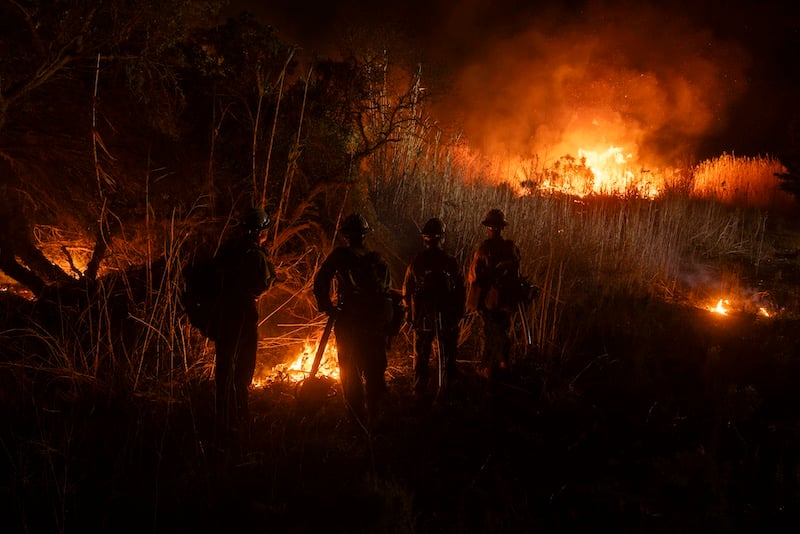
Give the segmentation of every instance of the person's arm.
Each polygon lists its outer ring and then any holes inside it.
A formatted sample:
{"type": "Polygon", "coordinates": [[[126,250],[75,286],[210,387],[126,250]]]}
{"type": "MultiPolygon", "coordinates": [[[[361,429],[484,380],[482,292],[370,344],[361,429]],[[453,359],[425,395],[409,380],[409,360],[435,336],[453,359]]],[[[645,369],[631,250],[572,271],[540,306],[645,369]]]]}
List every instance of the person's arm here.
{"type": "Polygon", "coordinates": [[[468,271],[467,283],[468,292],[466,301],[467,309],[471,311],[477,311],[483,308],[483,303],[485,296],[485,281],[487,266],[486,258],[480,247],[474,255],[468,271]]]}
{"type": "Polygon", "coordinates": [[[391,272],[387,263],[380,257],[380,262],[382,266],[383,270],[382,288],[384,293],[388,293],[393,287],[393,281],[391,276],[391,272]]]}
{"type": "Polygon", "coordinates": [[[405,274],[402,288],[402,292],[404,300],[407,306],[410,306],[412,297],[416,289],[415,276],[414,278],[413,268],[414,262],[412,261],[407,267],[405,274]]]}
{"type": "Polygon", "coordinates": [[[331,282],[337,271],[334,252],[324,260],[314,279],[313,286],[313,292],[317,305],[318,311],[329,314],[336,309],[336,305],[331,302],[331,297],[330,293],[331,287],[331,282]]]}
{"type": "Polygon", "coordinates": [[[517,276],[521,276],[521,253],[519,248],[516,243],[512,242],[513,246],[513,253],[514,259],[515,269],[517,276]]]}
{"type": "Polygon", "coordinates": [[[262,294],[272,286],[275,282],[275,269],[267,256],[266,252],[261,249],[252,249],[247,252],[247,264],[252,271],[253,288],[253,292],[258,296],[262,294]]]}
{"type": "Polygon", "coordinates": [[[451,276],[453,277],[454,291],[454,316],[463,317],[466,312],[467,286],[461,267],[458,263],[457,259],[453,256],[451,263],[451,276]]]}

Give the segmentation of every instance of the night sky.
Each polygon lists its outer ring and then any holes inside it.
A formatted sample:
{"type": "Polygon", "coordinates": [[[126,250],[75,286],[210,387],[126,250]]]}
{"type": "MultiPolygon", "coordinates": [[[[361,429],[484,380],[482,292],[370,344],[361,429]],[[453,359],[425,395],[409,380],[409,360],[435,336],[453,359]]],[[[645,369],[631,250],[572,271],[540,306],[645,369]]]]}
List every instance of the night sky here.
{"type": "Polygon", "coordinates": [[[629,2],[532,2],[519,0],[409,1],[388,4],[362,1],[316,2],[305,0],[274,0],[263,2],[232,1],[231,11],[248,10],[276,29],[285,41],[299,45],[307,56],[334,56],[352,43],[387,46],[396,64],[412,66],[420,62],[438,120],[463,131],[473,145],[493,152],[530,149],[554,154],[574,140],[569,137],[602,134],[604,143],[634,138],[642,151],[659,158],[711,157],[725,151],[743,155],[783,155],[800,144],[790,132],[800,130],[799,90],[800,9],[779,1],[629,2]]]}

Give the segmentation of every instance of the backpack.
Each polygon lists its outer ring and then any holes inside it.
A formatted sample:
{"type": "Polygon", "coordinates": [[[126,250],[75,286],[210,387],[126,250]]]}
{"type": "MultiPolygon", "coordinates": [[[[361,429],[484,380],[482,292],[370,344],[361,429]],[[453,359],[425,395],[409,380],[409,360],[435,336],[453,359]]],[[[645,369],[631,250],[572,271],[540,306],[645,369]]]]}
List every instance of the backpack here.
{"type": "Polygon", "coordinates": [[[365,296],[380,294],[385,291],[385,286],[388,275],[388,271],[387,267],[378,254],[373,251],[362,254],[352,253],[352,259],[349,263],[347,271],[346,282],[353,294],[365,296]]]}
{"type": "Polygon", "coordinates": [[[398,335],[405,321],[406,310],[403,295],[401,291],[394,289],[389,290],[389,297],[391,300],[391,308],[392,306],[391,318],[386,324],[387,335],[391,337],[398,335]]]}
{"type": "Polygon", "coordinates": [[[514,311],[520,303],[529,304],[538,296],[539,290],[526,277],[510,271],[506,270],[500,273],[489,290],[489,295],[486,300],[496,299],[496,308],[514,311]]]}
{"type": "Polygon", "coordinates": [[[191,325],[198,329],[205,337],[214,338],[216,333],[215,329],[219,300],[222,293],[223,269],[222,263],[217,257],[213,257],[195,261],[186,266],[182,271],[184,286],[180,295],[181,302],[191,325]]]}
{"type": "Polygon", "coordinates": [[[425,271],[421,279],[417,280],[417,285],[415,293],[416,298],[423,301],[441,304],[446,303],[452,296],[455,290],[455,280],[451,273],[441,269],[431,269],[425,271]]]}
{"type": "Polygon", "coordinates": [[[387,335],[392,336],[397,334],[402,326],[405,314],[401,292],[385,287],[390,279],[388,267],[379,254],[373,251],[363,254],[353,253],[347,268],[342,277],[345,285],[344,305],[352,309],[364,318],[369,318],[381,323],[387,335]]]}
{"type": "Polygon", "coordinates": [[[464,315],[465,300],[463,279],[455,259],[445,255],[435,256],[417,257],[409,268],[413,273],[413,294],[411,294],[411,315],[414,328],[424,330],[429,330],[433,327],[434,321],[439,320],[451,326],[464,315]]]}

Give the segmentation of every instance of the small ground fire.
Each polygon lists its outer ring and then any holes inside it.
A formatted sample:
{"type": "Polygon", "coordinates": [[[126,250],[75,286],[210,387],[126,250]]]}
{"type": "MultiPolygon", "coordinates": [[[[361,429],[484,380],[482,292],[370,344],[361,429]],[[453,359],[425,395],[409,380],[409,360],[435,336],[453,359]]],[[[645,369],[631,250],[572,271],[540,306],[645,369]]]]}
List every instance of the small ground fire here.
{"type": "Polygon", "coordinates": [[[730,301],[726,299],[719,299],[715,306],[709,306],[707,309],[712,312],[722,315],[728,315],[730,308],[730,301]]]}
{"type": "MultiPolygon", "coordinates": [[[[287,380],[293,382],[301,381],[309,376],[317,349],[317,345],[314,341],[306,340],[303,345],[302,349],[286,362],[279,364],[268,370],[261,376],[254,377],[253,382],[254,387],[265,386],[270,383],[280,380],[287,380]]],[[[324,352],[317,375],[327,377],[335,380],[339,380],[338,355],[337,350],[334,342],[329,342],[324,352]]]]}
{"type": "Polygon", "coordinates": [[[764,305],[755,304],[755,307],[738,307],[728,298],[721,298],[716,300],[716,303],[707,305],[703,308],[710,312],[718,315],[727,316],[737,309],[740,311],[748,311],[760,317],[767,318],[774,318],[778,312],[764,305]]]}

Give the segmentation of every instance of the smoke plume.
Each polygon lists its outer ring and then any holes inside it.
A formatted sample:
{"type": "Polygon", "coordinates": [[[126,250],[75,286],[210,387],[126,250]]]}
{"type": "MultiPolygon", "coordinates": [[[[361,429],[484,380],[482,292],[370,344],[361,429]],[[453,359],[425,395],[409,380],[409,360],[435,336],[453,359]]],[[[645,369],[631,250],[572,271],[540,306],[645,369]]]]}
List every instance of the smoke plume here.
{"type": "Polygon", "coordinates": [[[726,42],[673,9],[668,12],[656,8],[593,6],[570,15],[550,12],[533,16],[513,33],[482,42],[453,76],[448,98],[442,98],[437,109],[445,121],[461,125],[469,142],[484,152],[497,155],[536,153],[546,162],[568,154],[576,156],[578,149],[603,150],[617,145],[649,162],[668,163],[676,158],[691,157],[696,140],[726,127],[728,106],[746,90],[745,75],[749,60],[745,51],[734,42],[726,42]]]}

